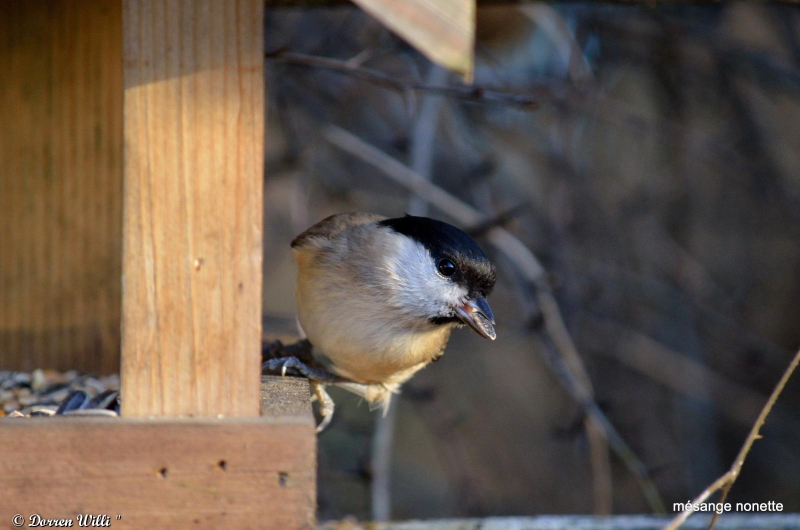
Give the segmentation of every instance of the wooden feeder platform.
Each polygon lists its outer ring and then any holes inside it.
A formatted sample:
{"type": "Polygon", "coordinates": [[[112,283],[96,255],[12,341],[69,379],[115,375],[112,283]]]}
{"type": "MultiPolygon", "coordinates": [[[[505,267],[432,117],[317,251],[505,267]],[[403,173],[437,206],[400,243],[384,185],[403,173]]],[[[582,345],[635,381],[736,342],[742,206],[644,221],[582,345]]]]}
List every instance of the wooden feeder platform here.
{"type": "Polygon", "coordinates": [[[77,514],[109,515],[112,528],[314,528],[315,514],[316,439],[307,381],[295,378],[264,377],[261,417],[234,419],[168,419],[63,417],[4,420],[0,429],[0,446],[5,450],[0,463],[0,489],[4,494],[0,507],[0,519],[9,523],[16,514],[37,514],[48,519],[74,519],[77,514]]]}

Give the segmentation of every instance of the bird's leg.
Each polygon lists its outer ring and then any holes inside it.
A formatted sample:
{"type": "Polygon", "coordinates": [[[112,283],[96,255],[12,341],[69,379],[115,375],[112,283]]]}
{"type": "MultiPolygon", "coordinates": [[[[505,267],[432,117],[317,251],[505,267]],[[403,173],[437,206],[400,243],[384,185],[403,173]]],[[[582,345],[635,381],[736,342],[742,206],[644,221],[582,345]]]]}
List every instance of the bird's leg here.
{"type": "Polygon", "coordinates": [[[261,371],[265,373],[280,374],[284,376],[288,373],[303,376],[311,380],[327,384],[342,382],[350,382],[349,379],[333,374],[324,368],[314,359],[312,346],[308,339],[303,339],[287,346],[278,340],[269,344],[264,345],[261,351],[261,371]]]}
{"type": "Polygon", "coordinates": [[[311,366],[305,363],[296,357],[280,357],[267,360],[262,365],[262,372],[276,373],[285,376],[289,373],[296,375],[302,375],[310,380],[328,384],[342,380],[337,376],[332,374],[325,369],[311,366]]]}
{"type": "Polygon", "coordinates": [[[304,376],[308,379],[314,394],[315,400],[319,402],[319,412],[322,418],[321,423],[317,426],[316,431],[318,433],[325,429],[332,420],[334,411],[334,403],[331,397],[327,393],[325,389],[325,384],[329,384],[335,382],[338,378],[324,369],[310,366],[304,363],[295,357],[281,357],[268,360],[262,364],[262,372],[275,373],[279,373],[284,377],[290,369],[292,373],[304,376]]]}
{"type": "Polygon", "coordinates": [[[319,410],[322,420],[317,428],[317,432],[321,432],[328,426],[332,419],[334,411],[334,402],[325,389],[325,385],[334,385],[344,389],[364,399],[370,403],[370,408],[377,406],[388,406],[388,399],[383,398],[390,396],[393,391],[381,384],[370,384],[358,383],[344,377],[330,373],[316,364],[311,354],[312,348],[310,342],[305,339],[288,346],[276,341],[265,346],[262,352],[262,372],[285,376],[289,374],[303,376],[309,379],[314,395],[313,400],[319,401],[319,410]]]}
{"type": "Polygon", "coordinates": [[[319,403],[319,412],[322,418],[321,423],[317,426],[316,431],[318,433],[322,432],[330,423],[332,421],[335,405],[333,400],[326,391],[323,383],[311,380],[310,383],[316,399],[319,403]]]}
{"type": "Polygon", "coordinates": [[[343,379],[318,366],[313,357],[313,347],[307,339],[303,339],[295,343],[285,346],[281,341],[277,340],[262,347],[262,372],[279,373],[284,376],[288,373],[305,376],[309,379],[329,383],[335,382],[343,379]]]}
{"type": "Polygon", "coordinates": [[[262,372],[273,373],[280,373],[283,377],[289,372],[296,375],[301,375],[308,378],[314,394],[313,400],[319,401],[319,412],[322,419],[316,429],[318,433],[324,430],[332,420],[335,407],[334,402],[325,389],[324,385],[347,380],[329,372],[324,369],[314,365],[314,360],[311,354],[312,348],[308,340],[302,340],[297,343],[285,346],[278,340],[266,346],[262,352],[262,372]]]}

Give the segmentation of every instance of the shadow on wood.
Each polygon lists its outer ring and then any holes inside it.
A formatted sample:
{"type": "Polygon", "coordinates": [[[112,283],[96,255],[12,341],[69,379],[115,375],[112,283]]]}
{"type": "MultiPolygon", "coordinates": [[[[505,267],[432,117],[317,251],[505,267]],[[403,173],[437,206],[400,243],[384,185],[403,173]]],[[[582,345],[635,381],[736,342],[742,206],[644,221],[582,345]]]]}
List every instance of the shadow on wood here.
{"type": "Polygon", "coordinates": [[[32,370],[36,368],[73,369],[108,375],[119,370],[120,351],[122,198],[122,6],[118,0],[0,1],[0,157],[0,231],[2,239],[0,269],[0,369],[32,370]]]}

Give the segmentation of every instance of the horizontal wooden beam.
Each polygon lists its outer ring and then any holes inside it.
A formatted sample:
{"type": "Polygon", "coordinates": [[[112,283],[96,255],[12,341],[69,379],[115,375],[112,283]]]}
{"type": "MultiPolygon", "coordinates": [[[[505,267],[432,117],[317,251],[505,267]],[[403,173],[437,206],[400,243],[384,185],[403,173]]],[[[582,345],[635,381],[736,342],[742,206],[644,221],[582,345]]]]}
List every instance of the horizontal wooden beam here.
{"type": "MultiPolygon", "coordinates": [[[[309,8],[332,7],[356,7],[351,0],[264,0],[267,8],[309,8]]],[[[645,5],[649,7],[661,5],[687,4],[708,5],[720,5],[720,0],[599,0],[592,2],[599,5],[606,4],[617,4],[645,5]]],[[[484,7],[521,5],[535,3],[542,0],[477,0],[478,8],[484,7]]],[[[765,3],[788,4],[796,5],[799,0],[748,0],[761,4],[765,3]]],[[[549,3],[566,3],[571,0],[549,0],[549,3]]]]}
{"type": "Polygon", "coordinates": [[[0,419],[0,445],[4,452],[0,464],[0,520],[3,528],[10,527],[15,515],[22,514],[28,527],[33,514],[46,519],[70,519],[77,528],[77,514],[109,515],[112,528],[313,528],[315,517],[316,433],[310,409],[308,383],[300,379],[269,379],[265,392],[267,417],[217,420],[199,419],[52,418],[0,419]],[[274,396],[282,396],[276,404],[274,396]]]}
{"type": "MultiPolygon", "coordinates": [[[[463,519],[447,519],[377,523],[371,522],[358,524],[350,523],[328,522],[319,526],[319,530],[340,530],[344,528],[348,530],[506,530],[510,529],[539,530],[662,530],[671,518],[644,515],[594,516],[549,515],[531,517],[498,517],[463,519]]],[[[800,514],[757,514],[729,513],[721,516],[715,528],[722,530],[746,529],[753,530],[773,530],[777,528],[800,528],[800,514]]],[[[709,525],[710,515],[695,515],[682,525],[682,530],[705,530],[709,525]]]]}
{"type": "MultiPolygon", "coordinates": [[[[271,8],[295,8],[318,7],[346,7],[344,6],[358,7],[350,0],[265,0],[266,7],[271,8]]],[[[489,5],[510,5],[535,1],[536,0],[478,0],[478,6],[489,5]]]]}

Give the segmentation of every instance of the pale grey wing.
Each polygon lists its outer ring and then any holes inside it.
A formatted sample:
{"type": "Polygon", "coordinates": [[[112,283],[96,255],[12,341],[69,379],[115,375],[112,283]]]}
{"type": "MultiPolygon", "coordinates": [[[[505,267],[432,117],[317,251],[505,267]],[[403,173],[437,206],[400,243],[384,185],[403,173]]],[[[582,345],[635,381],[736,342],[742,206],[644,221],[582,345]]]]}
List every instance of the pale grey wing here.
{"type": "Polygon", "coordinates": [[[314,241],[333,239],[344,231],[350,228],[375,222],[382,220],[387,218],[375,214],[359,212],[353,213],[343,213],[330,216],[315,224],[299,235],[291,242],[292,249],[302,249],[306,247],[314,245],[314,241]]]}

